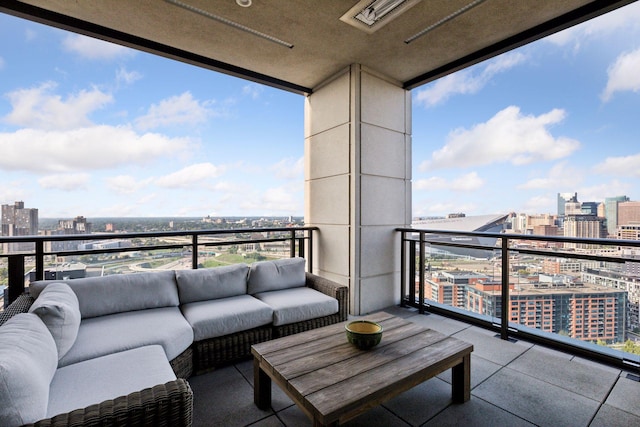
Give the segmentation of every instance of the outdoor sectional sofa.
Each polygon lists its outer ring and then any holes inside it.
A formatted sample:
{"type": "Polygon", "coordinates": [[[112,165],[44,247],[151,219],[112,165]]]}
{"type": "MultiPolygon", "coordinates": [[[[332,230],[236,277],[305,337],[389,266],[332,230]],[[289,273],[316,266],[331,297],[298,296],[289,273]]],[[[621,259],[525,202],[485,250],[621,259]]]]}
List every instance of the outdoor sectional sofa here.
{"type": "Polygon", "coordinates": [[[192,397],[187,379],[193,373],[206,372],[218,366],[250,357],[251,344],[347,320],[348,287],[306,272],[304,258],[287,259],[204,269],[117,275],[60,281],[40,281],[32,283],[27,294],[21,296],[0,315],[0,425],[66,426],[71,425],[191,425],[192,397]]]}

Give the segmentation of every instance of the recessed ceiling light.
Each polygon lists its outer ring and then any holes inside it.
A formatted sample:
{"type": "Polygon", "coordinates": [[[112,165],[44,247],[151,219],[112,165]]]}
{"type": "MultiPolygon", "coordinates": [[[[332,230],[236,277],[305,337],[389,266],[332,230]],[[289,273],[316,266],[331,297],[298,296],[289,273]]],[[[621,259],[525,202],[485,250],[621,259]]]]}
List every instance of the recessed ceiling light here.
{"type": "Polygon", "coordinates": [[[244,7],[250,7],[252,4],[252,0],[236,0],[236,2],[239,6],[244,7]]]}
{"type": "Polygon", "coordinates": [[[422,0],[361,0],[341,17],[340,20],[347,23],[368,33],[374,32],[422,0]]]}

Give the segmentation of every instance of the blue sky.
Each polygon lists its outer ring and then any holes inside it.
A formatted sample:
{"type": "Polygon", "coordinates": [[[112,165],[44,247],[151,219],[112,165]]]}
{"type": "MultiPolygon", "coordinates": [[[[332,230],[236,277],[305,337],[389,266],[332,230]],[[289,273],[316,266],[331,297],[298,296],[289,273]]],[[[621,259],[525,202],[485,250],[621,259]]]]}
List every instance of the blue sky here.
{"type": "MultiPolygon", "coordinates": [[[[0,204],[23,200],[26,206],[40,208],[40,217],[179,216],[224,216],[303,215],[304,209],[303,132],[304,97],[0,14],[0,204]]],[[[623,9],[413,90],[413,216],[445,215],[451,212],[464,212],[469,215],[506,212],[555,213],[557,192],[578,192],[579,201],[601,201],[607,196],[624,195],[639,201],[640,177],[640,3],[623,9]]]]}

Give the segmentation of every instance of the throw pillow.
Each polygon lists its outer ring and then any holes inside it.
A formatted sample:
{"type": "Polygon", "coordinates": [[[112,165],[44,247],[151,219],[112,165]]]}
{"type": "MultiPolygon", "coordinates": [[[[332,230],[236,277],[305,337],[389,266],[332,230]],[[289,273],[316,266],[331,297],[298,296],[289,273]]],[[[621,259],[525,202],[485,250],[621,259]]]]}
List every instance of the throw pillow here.
{"type": "Polygon", "coordinates": [[[56,371],[58,360],[55,343],[48,329],[37,315],[28,313],[20,313],[7,321],[0,329],[0,426],[18,426],[35,422],[46,417],[49,397],[49,389],[51,381],[56,371]]]}
{"type": "Polygon", "coordinates": [[[81,317],[78,300],[73,290],[66,283],[50,283],[39,295],[30,308],[28,312],[37,314],[47,327],[54,339],[60,360],[66,354],[75,342],[78,333],[81,317]]]}

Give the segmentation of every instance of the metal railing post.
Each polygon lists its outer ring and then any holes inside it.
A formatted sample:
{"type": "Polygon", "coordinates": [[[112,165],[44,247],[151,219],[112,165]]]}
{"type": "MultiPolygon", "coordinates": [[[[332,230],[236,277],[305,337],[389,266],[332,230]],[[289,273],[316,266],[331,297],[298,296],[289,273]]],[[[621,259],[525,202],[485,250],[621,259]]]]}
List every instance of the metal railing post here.
{"type": "Polygon", "coordinates": [[[44,241],[40,240],[35,242],[35,248],[36,276],[36,280],[44,280],[44,241]]]}
{"type": "Polygon", "coordinates": [[[310,273],[313,273],[313,230],[308,230],[308,247],[307,251],[308,255],[308,268],[310,273]]]}
{"type": "Polygon", "coordinates": [[[17,299],[25,290],[24,285],[24,255],[8,255],[8,299],[5,303],[5,307],[9,304],[17,299]]]}
{"type": "Polygon", "coordinates": [[[419,313],[424,315],[425,309],[424,299],[425,273],[425,267],[426,269],[425,260],[425,252],[426,244],[424,238],[424,234],[422,231],[420,234],[419,265],[420,270],[419,275],[419,287],[418,291],[419,301],[419,313]]]}
{"type": "Polygon", "coordinates": [[[410,301],[410,305],[415,305],[416,295],[415,289],[416,273],[416,241],[409,241],[409,285],[408,293],[410,301]]]}
{"type": "Polygon", "coordinates": [[[192,269],[197,269],[198,267],[198,235],[193,233],[192,238],[192,269]]]}
{"type": "Polygon", "coordinates": [[[406,274],[407,270],[406,259],[406,247],[407,243],[405,239],[406,239],[406,233],[401,231],[401,243],[400,250],[401,248],[400,259],[400,294],[400,301],[401,307],[406,307],[405,299],[406,293],[406,285],[407,281],[406,274]]]}
{"type": "Polygon", "coordinates": [[[508,238],[501,238],[501,252],[502,262],[501,283],[502,281],[501,290],[501,322],[500,331],[501,339],[508,340],[508,333],[509,309],[510,305],[509,296],[509,247],[508,249],[509,242],[508,238]]]}
{"type": "Polygon", "coordinates": [[[291,230],[290,245],[290,257],[293,258],[295,257],[295,241],[296,243],[295,236],[295,230],[291,230]]]}

